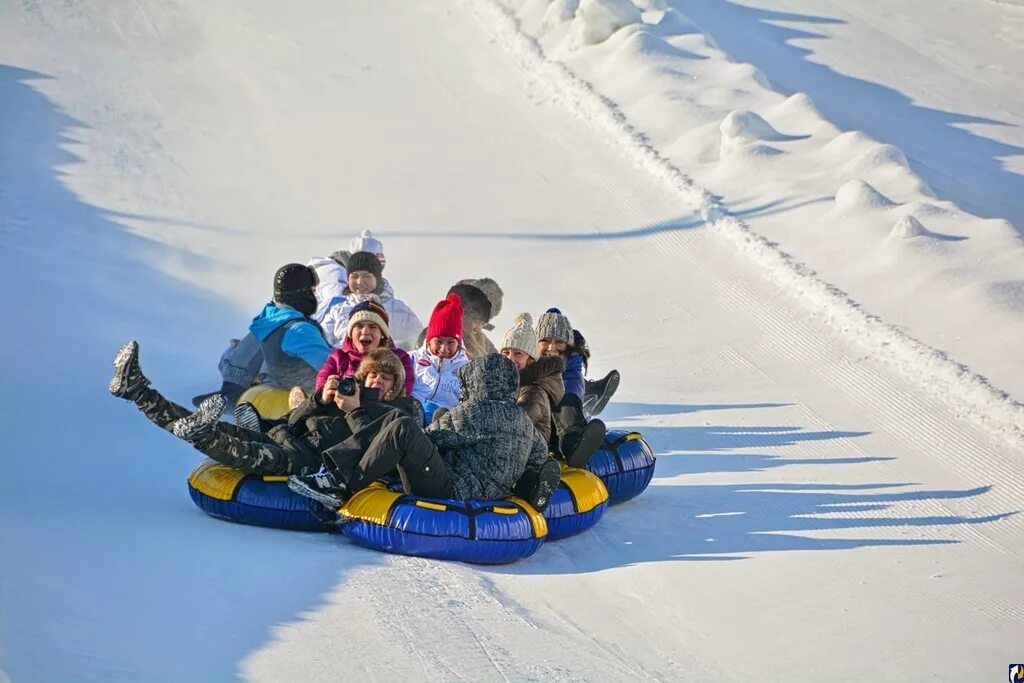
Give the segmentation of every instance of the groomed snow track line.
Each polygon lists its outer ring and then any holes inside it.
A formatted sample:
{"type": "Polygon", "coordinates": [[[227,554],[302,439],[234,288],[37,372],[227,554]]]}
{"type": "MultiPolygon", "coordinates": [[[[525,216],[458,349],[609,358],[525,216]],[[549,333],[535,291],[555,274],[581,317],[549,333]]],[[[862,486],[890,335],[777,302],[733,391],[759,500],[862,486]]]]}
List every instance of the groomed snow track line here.
{"type": "Polygon", "coordinates": [[[962,363],[908,335],[869,312],[842,290],[820,279],[814,270],[787,254],[740,219],[729,214],[723,203],[658,152],[628,120],[615,105],[562,63],[548,59],[539,43],[521,30],[518,19],[498,0],[464,0],[489,38],[508,52],[522,69],[535,77],[536,83],[547,90],[551,98],[603,136],[607,141],[671,192],[676,193],[723,240],[760,267],[766,276],[805,310],[817,316],[838,333],[853,338],[866,351],[933,398],[946,405],[958,416],[1016,445],[1024,447],[1024,406],[962,363]]]}

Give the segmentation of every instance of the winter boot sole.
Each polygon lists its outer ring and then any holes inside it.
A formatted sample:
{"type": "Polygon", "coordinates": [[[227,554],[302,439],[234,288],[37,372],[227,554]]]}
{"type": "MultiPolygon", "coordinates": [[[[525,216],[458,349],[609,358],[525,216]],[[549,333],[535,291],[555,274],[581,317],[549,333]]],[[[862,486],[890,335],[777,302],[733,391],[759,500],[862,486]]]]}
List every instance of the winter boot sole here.
{"type": "Polygon", "coordinates": [[[262,432],[260,416],[254,405],[248,402],[244,402],[239,404],[235,407],[233,412],[236,426],[247,429],[251,431],[262,432]]]}
{"type": "Polygon", "coordinates": [[[539,512],[544,512],[550,504],[551,498],[561,479],[561,466],[556,460],[549,458],[540,469],[538,475],[538,482],[534,493],[530,501],[531,505],[539,512]]]}
{"type": "Polygon", "coordinates": [[[192,405],[197,408],[206,400],[219,393],[221,393],[217,391],[199,395],[192,398],[192,405]]]}
{"type": "Polygon", "coordinates": [[[226,398],[219,393],[211,396],[202,402],[195,412],[174,422],[171,431],[175,436],[188,441],[200,441],[207,435],[212,433],[213,427],[220,418],[226,407],[226,398]]]}
{"type": "Polygon", "coordinates": [[[572,453],[566,456],[566,461],[569,466],[580,468],[584,468],[592,456],[603,443],[606,433],[606,428],[602,420],[591,420],[585,427],[575,448],[572,453]]]}
{"type": "Polygon", "coordinates": [[[605,383],[602,391],[598,394],[592,394],[585,396],[584,402],[584,412],[589,417],[596,416],[602,412],[617,389],[620,381],[620,375],[617,370],[613,370],[602,380],[600,380],[594,384],[605,383]]]}
{"type": "Polygon", "coordinates": [[[139,346],[137,341],[131,340],[121,347],[115,357],[113,364],[113,375],[107,387],[113,396],[128,399],[134,391],[148,384],[141,372],[138,361],[139,355],[139,346]],[[138,378],[133,387],[132,378],[132,373],[137,373],[138,378]]]}

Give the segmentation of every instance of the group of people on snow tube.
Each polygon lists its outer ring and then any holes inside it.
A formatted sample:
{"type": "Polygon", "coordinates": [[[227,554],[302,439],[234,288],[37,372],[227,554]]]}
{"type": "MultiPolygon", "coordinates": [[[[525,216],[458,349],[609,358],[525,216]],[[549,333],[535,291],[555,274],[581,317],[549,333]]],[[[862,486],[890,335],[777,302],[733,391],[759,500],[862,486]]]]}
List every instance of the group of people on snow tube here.
{"type": "Polygon", "coordinates": [[[218,462],[260,475],[289,475],[290,488],[335,509],[377,479],[397,472],[406,493],[424,497],[492,501],[515,493],[543,511],[560,479],[560,460],[582,468],[604,440],[605,425],[585,415],[601,412],[619,382],[615,370],[597,383],[583,378],[590,352],[584,339],[557,308],[541,314],[534,329],[530,315],[522,312],[502,338],[500,354],[484,333],[501,307],[502,289],[490,278],[460,281],[436,304],[425,328],[382,276],[385,261],[381,242],[365,231],[349,248],[305,265],[288,263],[275,273],[273,298],[253,320],[246,338],[233,343],[221,358],[222,389],[196,398],[195,412],[172,402],[153,389],[140,368],[138,342],[127,342],[116,355],[110,393],[135,403],[148,418],[218,462]],[[222,413],[254,382],[290,390],[290,412],[279,418],[262,417],[250,402],[234,406],[235,425],[220,420],[222,413]],[[416,348],[409,354],[396,340],[416,348]]]}

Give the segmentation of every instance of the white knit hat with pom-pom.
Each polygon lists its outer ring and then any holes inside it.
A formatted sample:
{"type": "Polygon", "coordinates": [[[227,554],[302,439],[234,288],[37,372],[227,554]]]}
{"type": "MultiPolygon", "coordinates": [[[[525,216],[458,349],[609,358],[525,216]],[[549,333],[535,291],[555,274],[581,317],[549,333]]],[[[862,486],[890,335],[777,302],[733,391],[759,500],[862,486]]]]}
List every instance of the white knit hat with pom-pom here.
{"type": "Polygon", "coordinates": [[[381,241],[374,236],[370,230],[363,230],[360,235],[352,239],[349,244],[349,253],[354,253],[363,251],[375,254],[383,267],[386,263],[384,253],[383,245],[381,241]]]}
{"type": "Polygon", "coordinates": [[[533,328],[533,321],[529,313],[524,312],[517,315],[512,327],[505,333],[502,339],[501,350],[507,349],[520,350],[536,361],[538,351],[538,340],[533,328]]]}

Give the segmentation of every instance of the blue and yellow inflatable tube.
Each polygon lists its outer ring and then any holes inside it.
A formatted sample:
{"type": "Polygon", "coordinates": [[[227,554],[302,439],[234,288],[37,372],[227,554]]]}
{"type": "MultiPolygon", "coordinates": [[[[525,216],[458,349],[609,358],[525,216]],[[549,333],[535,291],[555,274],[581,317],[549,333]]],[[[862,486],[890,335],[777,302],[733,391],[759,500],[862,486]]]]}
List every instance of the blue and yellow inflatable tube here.
{"type": "Polygon", "coordinates": [[[280,418],[290,411],[288,403],[289,390],[277,388],[266,384],[257,384],[246,389],[238,399],[238,403],[249,402],[253,405],[261,417],[268,419],[280,418]]]}
{"type": "Polygon", "coordinates": [[[600,478],[587,470],[570,467],[563,464],[561,481],[544,513],[548,528],[547,541],[553,541],[575,535],[596,525],[602,518],[608,505],[609,495],[605,486],[600,478]]]}
{"type": "Polygon", "coordinates": [[[545,518],[525,501],[514,497],[497,501],[463,501],[423,498],[392,491],[380,483],[376,483],[354,495],[338,512],[338,521],[342,534],[361,546],[393,553],[479,564],[505,564],[529,557],[543,544],[548,532],[545,518]]]}
{"type": "Polygon", "coordinates": [[[652,480],[655,467],[655,453],[639,433],[620,430],[609,430],[602,446],[591,458],[587,465],[586,469],[600,477],[608,491],[610,504],[614,505],[634,498],[644,491],[652,480]]]}
{"type": "Polygon", "coordinates": [[[317,518],[310,509],[316,503],[291,491],[287,485],[287,477],[263,477],[245,472],[207,459],[193,471],[188,481],[190,495],[195,504],[206,513],[217,518],[239,523],[292,530],[313,531],[332,531],[337,529],[330,522],[330,512],[326,511],[327,522],[317,518]]]}

